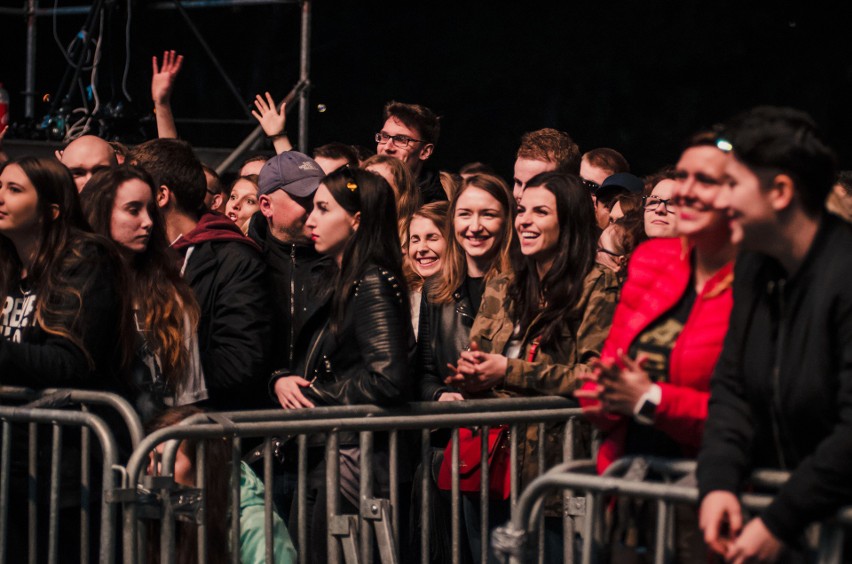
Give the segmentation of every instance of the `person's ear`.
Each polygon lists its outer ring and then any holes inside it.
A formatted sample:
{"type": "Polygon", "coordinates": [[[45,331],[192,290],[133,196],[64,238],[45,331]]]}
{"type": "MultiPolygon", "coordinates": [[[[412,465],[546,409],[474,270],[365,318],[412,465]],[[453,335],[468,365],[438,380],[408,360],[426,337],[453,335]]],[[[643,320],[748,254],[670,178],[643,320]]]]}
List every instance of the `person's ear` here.
{"type": "Polygon", "coordinates": [[[171,199],[171,193],[169,188],[165,185],[161,185],[158,189],[156,199],[157,205],[160,209],[167,207],[171,199]]]}
{"type": "Polygon", "coordinates": [[[50,215],[52,221],[56,221],[60,216],[60,209],[58,205],[59,204],[50,204],[48,207],[50,215]]]}
{"type": "Polygon", "coordinates": [[[223,195],[220,193],[214,196],[211,207],[211,210],[215,211],[219,211],[221,207],[223,199],[223,195]]]}
{"type": "Polygon", "coordinates": [[[351,223],[353,231],[357,231],[358,228],[360,224],[360,212],[356,212],[353,216],[352,223],[351,223]]]}
{"type": "Polygon", "coordinates": [[[273,213],[273,204],[271,200],[268,195],[264,194],[259,196],[258,200],[259,208],[261,212],[264,216],[268,218],[272,217],[273,213]]]}
{"type": "Polygon", "coordinates": [[[770,182],[768,193],[771,207],[777,212],[789,208],[795,196],[795,182],[788,174],[778,174],[770,182]]]}
{"type": "Polygon", "coordinates": [[[419,159],[425,161],[430,157],[434,150],[434,144],[430,143],[425,143],[423,147],[420,150],[419,155],[419,159]]]}
{"type": "Polygon", "coordinates": [[[61,150],[55,150],[54,154],[56,159],[60,161],[61,162],[62,161],[63,151],[61,150]]]}

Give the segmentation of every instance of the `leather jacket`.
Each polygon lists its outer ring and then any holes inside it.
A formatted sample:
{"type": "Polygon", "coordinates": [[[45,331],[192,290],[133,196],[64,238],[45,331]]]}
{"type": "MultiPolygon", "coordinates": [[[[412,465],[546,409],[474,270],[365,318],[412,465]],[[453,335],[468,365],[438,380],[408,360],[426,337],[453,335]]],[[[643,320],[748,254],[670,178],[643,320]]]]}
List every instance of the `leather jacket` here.
{"type": "Polygon", "coordinates": [[[465,284],[461,285],[453,294],[453,303],[433,303],[428,296],[436,283],[435,279],[426,281],[423,288],[418,333],[417,353],[418,397],[419,401],[435,401],[440,394],[457,390],[444,384],[443,380],[450,374],[446,363],[456,363],[461,353],[470,343],[470,332],[475,316],[465,284]]]}
{"type": "Polygon", "coordinates": [[[275,373],[272,384],[279,377],[291,374],[301,375],[312,384],[301,391],[314,405],[331,406],[369,404],[388,406],[403,404],[411,399],[412,391],[415,342],[409,316],[407,297],[398,281],[387,271],[374,265],[366,268],[361,278],[354,286],[341,324],[336,334],[331,330],[329,322],[331,311],[330,295],[306,324],[297,341],[295,369],[275,373]]]}

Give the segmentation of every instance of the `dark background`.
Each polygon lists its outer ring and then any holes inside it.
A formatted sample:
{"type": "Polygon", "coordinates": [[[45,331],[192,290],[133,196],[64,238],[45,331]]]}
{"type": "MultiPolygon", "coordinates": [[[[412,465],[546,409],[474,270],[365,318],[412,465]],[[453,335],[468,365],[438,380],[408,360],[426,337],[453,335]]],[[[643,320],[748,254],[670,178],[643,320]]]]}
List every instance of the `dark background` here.
{"type": "MultiPolygon", "coordinates": [[[[372,135],[381,125],[381,106],[390,99],[425,104],[443,116],[441,137],[434,159],[443,168],[454,170],[467,161],[483,160],[508,177],[521,133],[549,126],[569,132],[583,150],[606,145],[624,153],[636,173],[645,174],[676,160],[680,143],[691,133],[759,103],[791,105],[809,111],[827,132],[846,167],[852,160],[852,137],[846,134],[852,124],[852,49],[848,46],[852,7],[845,2],[623,1],[523,3],[467,2],[345,2],[315,1],[312,12],[310,147],[334,141],[373,146],[372,135]]],[[[189,14],[237,86],[246,107],[257,93],[268,89],[279,100],[298,79],[299,5],[277,5],[191,9],[189,14]]],[[[142,126],[151,137],[149,81],[152,55],[173,48],[187,56],[172,103],[178,118],[241,119],[245,116],[177,11],[154,10],[135,0],[132,9],[129,91],[134,100],[125,111],[148,117],[142,126]]],[[[12,97],[12,120],[23,118],[25,27],[23,17],[0,16],[0,77],[12,97]]],[[[127,12],[127,2],[117,1],[108,31],[99,90],[102,100],[121,100],[120,85],[125,56],[123,29],[127,12]]],[[[51,33],[51,17],[39,17],[37,90],[40,96],[55,92],[66,65],[51,33]]],[[[234,147],[252,129],[252,125],[178,123],[180,134],[198,147],[234,147]]],[[[66,45],[82,25],[83,16],[67,16],[57,19],[59,37],[66,45]]],[[[297,115],[292,113],[289,129],[295,138],[297,115]]],[[[41,119],[48,106],[39,102],[36,113],[41,119]]],[[[59,0],[59,7],[85,3],[59,0]]],[[[0,5],[21,7],[23,0],[0,5]]]]}

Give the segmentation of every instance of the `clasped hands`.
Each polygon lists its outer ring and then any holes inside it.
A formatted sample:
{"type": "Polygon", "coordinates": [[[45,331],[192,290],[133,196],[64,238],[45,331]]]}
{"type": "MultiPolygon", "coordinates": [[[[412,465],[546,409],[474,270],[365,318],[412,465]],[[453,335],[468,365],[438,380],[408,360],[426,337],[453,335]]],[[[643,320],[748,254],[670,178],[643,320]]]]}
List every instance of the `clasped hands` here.
{"type": "Polygon", "coordinates": [[[578,376],[584,382],[592,382],[595,387],[587,387],[579,389],[574,392],[575,397],[592,400],[598,400],[598,404],[583,408],[588,413],[605,413],[622,415],[629,417],[633,416],[635,407],[644,394],[649,391],[653,383],[648,374],[642,367],[647,357],[641,354],[637,359],[633,359],[626,355],[622,350],[618,350],[615,362],[596,359],[591,363],[592,371],[578,376]]]}
{"type": "Polygon", "coordinates": [[[476,342],[471,342],[469,348],[462,352],[455,365],[451,363],[447,364],[452,374],[444,380],[445,384],[454,386],[468,392],[476,393],[491,389],[500,383],[505,377],[509,360],[504,355],[481,352],[476,342]]]}

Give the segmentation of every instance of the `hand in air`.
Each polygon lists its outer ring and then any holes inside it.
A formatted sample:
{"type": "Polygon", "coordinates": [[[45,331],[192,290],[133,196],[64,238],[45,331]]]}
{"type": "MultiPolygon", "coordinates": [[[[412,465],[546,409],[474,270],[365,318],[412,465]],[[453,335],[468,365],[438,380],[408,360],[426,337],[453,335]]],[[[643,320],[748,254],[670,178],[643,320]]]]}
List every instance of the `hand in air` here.
{"type": "Polygon", "coordinates": [[[158,66],[158,60],[156,56],[152,57],[153,75],[152,77],[151,88],[152,99],[156,105],[165,105],[169,104],[174,84],[182,66],[184,57],[173,50],[163,52],[162,66],[158,66]]]}
{"type": "Polygon", "coordinates": [[[252,114],[258,121],[267,136],[275,136],[284,133],[286,122],[286,105],[282,102],[280,109],[277,109],[270,92],[265,92],[265,99],[259,93],[256,97],[254,103],[257,110],[252,110],[252,114]]]}

